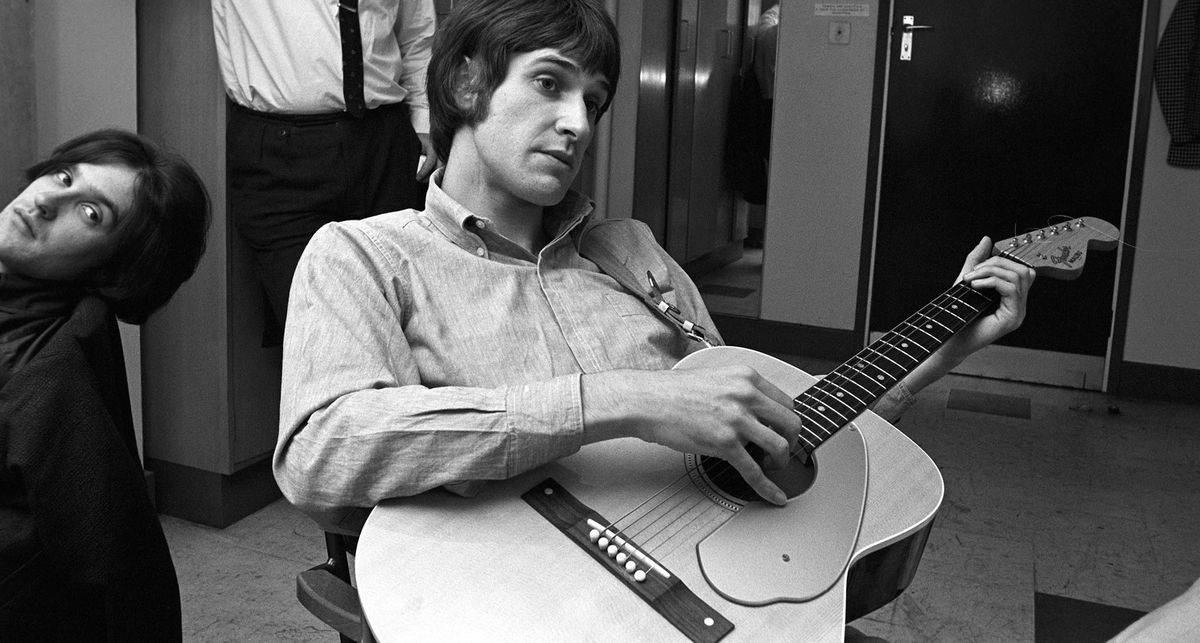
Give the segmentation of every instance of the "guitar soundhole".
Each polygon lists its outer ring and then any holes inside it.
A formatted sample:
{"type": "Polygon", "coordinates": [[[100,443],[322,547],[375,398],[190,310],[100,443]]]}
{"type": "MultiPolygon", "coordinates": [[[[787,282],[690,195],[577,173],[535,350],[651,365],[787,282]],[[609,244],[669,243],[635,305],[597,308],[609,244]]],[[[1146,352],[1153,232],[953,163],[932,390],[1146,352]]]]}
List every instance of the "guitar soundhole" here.
{"type": "MultiPolygon", "coordinates": [[[[712,485],[727,495],[743,502],[765,501],[757,494],[735,469],[724,460],[709,456],[701,456],[698,466],[712,485]]],[[[783,490],[789,499],[804,493],[811,485],[816,475],[815,456],[811,455],[805,459],[793,457],[783,469],[764,469],[766,475],[783,490]]],[[[756,448],[748,448],[753,454],[756,448]]],[[[755,459],[761,462],[761,457],[755,459]]]]}

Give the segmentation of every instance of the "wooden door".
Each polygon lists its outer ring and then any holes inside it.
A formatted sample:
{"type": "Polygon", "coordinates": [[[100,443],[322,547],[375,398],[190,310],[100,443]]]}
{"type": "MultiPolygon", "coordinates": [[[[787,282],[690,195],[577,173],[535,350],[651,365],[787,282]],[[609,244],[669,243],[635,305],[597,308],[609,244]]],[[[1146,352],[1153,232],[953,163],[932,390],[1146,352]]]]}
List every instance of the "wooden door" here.
{"type": "MultiPolygon", "coordinates": [[[[1077,216],[1095,216],[1120,226],[1127,198],[1127,180],[1143,3],[1129,0],[1067,0],[1049,3],[1032,0],[895,0],[893,10],[869,323],[873,332],[886,330],[911,313],[914,305],[942,291],[961,266],[961,260],[982,234],[999,239],[1077,216]],[[901,60],[905,16],[912,16],[910,60],[901,60]]],[[[1031,295],[1025,326],[999,343],[1019,350],[1010,355],[1048,354],[1047,364],[1071,364],[1058,374],[1050,372],[1028,379],[1085,388],[1101,387],[1094,365],[1104,363],[1111,331],[1116,253],[1092,254],[1081,278],[1069,283],[1040,279],[1031,295]]],[[[1021,372],[1019,367],[1000,367],[1005,374],[1021,372]]]]}

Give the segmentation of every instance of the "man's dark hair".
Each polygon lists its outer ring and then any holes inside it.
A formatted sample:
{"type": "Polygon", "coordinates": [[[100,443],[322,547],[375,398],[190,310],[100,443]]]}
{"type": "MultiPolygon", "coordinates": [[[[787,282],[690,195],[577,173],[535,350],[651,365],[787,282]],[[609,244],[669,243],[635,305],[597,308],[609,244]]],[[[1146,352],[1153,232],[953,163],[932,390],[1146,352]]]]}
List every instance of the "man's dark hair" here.
{"type": "Polygon", "coordinates": [[[620,53],[616,27],[603,7],[591,0],[471,0],[455,4],[451,14],[438,26],[428,67],[427,84],[431,116],[431,137],[438,156],[444,161],[448,158],[452,139],[459,128],[476,124],[486,118],[491,94],[505,80],[511,56],[546,48],[557,49],[577,62],[586,72],[603,74],[609,84],[608,98],[597,112],[597,120],[610,106],[619,79],[620,53]],[[462,66],[467,59],[473,61],[470,88],[475,98],[468,106],[459,101],[462,66]]]}
{"type": "Polygon", "coordinates": [[[195,170],[179,155],[165,151],[144,136],[118,129],[104,129],[79,136],[57,147],[48,158],[26,170],[26,177],[29,181],[78,164],[119,165],[132,169],[136,175],[131,209],[117,220],[117,242],[112,256],[93,274],[86,277],[81,285],[108,301],[114,312],[123,321],[139,324],[169,300],[181,284],[192,276],[205,249],[210,216],[210,202],[206,188],[195,170]]]}

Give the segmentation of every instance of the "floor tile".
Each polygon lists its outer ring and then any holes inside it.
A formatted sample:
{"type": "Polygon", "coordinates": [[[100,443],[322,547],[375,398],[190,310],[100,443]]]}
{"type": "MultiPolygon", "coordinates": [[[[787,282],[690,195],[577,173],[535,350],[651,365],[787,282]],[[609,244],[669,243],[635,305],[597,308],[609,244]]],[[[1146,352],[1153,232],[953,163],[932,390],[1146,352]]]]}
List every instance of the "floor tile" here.
{"type": "MultiPolygon", "coordinates": [[[[251,527],[235,525],[225,530],[217,530],[167,516],[161,517],[180,583],[184,641],[306,641],[334,643],[338,635],[306,611],[295,598],[295,575],[312,564],[309,556],[300,561],[292,554],[299,549],[287,525],[295,521],[277,508],[269,508],[263,512],[283,519],[269,522],[277,527],[251,527]],[[270,553],[268,547],[271,542],[286,544],[278,554],[270,553]]],[[[322,540],[312,541],[305,551],[322,551],[322,540]]],[[[245,519],[252,526],[262,521],[262,516],[256,514],[245,519]]]]}
{"type": "Polygon", "coordinates": [[[1028,580],[1012,583],[964,577],[956,574],[946,574],[921,569],[912,585],[899,597],[886,606],[854,622],[854,626],[867,634],[884,638],[894,643],[949,642],[985,642],[1008,643],[1033,640],[1033,591],[1028,580]]]}

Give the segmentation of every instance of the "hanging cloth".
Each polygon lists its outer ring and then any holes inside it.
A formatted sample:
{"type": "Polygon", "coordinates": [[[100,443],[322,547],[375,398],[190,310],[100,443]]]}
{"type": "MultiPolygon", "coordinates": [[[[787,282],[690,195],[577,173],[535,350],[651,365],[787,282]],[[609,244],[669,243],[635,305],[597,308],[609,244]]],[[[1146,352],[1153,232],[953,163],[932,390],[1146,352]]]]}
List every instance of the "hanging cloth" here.
{"type": "Polygon", "coordinates": [[[1200,168],[1200,0],[1179,0],[1169,18],[1158,45],[1154,65],[1154,82],[1171,139],[1167,160],[1170,165],[1186,168],[1200,168]]]}

